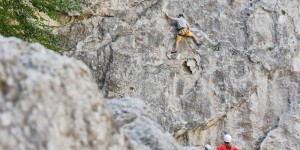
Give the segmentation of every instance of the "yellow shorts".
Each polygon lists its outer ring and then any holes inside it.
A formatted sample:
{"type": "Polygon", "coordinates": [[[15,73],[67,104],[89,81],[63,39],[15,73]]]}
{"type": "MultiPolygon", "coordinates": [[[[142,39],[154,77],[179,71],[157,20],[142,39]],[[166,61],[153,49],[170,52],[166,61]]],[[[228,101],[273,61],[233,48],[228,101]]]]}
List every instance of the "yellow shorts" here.
{"type": "Polygon", "coordinates": [[[193,36],[193,33],[187,29],[183,29],[181,30],[180,30],[177,36],[176,41],[181,41],[183,36],[188,36],[189,37],[193,36]]]}

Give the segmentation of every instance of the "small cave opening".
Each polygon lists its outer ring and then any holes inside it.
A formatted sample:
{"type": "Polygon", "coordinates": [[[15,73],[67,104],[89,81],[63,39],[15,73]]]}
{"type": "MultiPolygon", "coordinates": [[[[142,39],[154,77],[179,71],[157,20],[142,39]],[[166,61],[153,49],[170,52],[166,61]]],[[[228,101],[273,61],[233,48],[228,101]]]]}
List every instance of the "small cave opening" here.
{"type": "Polygon", "coordinates": [[[182,65],[182,70],[185,72],[189,74],[192,74],[193,73],[189,66],[187,65],[187,61],[184,61],[182,65]]]}

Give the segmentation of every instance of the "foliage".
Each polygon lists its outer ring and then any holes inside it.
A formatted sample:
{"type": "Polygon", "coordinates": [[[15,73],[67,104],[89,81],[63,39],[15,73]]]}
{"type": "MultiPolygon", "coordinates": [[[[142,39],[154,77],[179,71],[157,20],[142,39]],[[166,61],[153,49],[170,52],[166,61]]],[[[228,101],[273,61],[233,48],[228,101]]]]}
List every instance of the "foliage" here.
{"type": "Polygon", "coordinates": [[[31,42],[38,42],[42,44],[51,49],[58,51],[57,43],[63,39],[53,34],[52,33],[53,27],[47,25],[42,22],[43,20],[42,18],[38,17],[37,12],[43,12],[47,15],[54,20],[59,21],[59,14],[63,12],[67,12],[76,11],[81,12],[81,6],[84,0],[0,0],[0,34],[7,36],[14,36],[25,40],[31,42]]]}

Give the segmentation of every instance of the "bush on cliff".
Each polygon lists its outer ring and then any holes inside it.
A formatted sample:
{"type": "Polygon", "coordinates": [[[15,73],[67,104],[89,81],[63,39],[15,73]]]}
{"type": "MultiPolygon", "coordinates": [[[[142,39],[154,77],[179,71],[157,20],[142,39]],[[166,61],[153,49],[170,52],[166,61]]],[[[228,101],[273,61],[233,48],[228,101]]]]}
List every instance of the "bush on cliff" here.
{"type": "Polygon", "coordinates": [[[38,42],[51,49],[58,51],[57,43],[62,40],[61,38],[56,35],[52,34],[53,27],[45,23],[45,19],[44,19],[37,14],[38,12],[42,12],[49,16],[52,20],[59,21],[59,14],[63,12],[67,12],[76,11],[81,12],[81,5],[84,0],[30,0],[29,2],[25,0],[1,0],[0,7],[0,34],[7,36],[12,36],[17,37],[30,42],[38,42]]]}

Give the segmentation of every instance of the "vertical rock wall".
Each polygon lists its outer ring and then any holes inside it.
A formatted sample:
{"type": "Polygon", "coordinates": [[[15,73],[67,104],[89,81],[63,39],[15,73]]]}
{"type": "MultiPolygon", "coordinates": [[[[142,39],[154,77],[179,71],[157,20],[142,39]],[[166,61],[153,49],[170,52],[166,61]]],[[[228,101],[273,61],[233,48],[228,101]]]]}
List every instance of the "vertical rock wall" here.
{"type": "Polygon", "coordinates": [[[92,9],[93,14],[91,18],[71,23],[57,31],[70,39],[70,44],[66,45],[64,54],[84,61],[91,69],[99,87],[107,98],[134,97],[144,99],[145,103],[153,109],[160,124],[171,132],[182,143],[188,145],[200,145],[206,143],[216,146],[222,143],[222,134],[227,133],[231,134],[235,145],[243,149],[271,149],[279,146],[283,149],[297,149],[299,136],[294,125],[300,124],[297,118],[299,93],[300,49],[300,22],[299,1],[293,0],[202,0],[198,1],[192,0],[181,1],[177,0],[155,0],[113,1],[95,1],[92,9]],[[191,25],[191,31],[204,42],[202,46],[198,47],[188,38],[181,40],[178,56],[168,54],[173,48],[176,35],[176,30],[171,21],[166,20],[164,13],[175,16],[183,12],[191,25]],[[287,145],[281,144],[283,139],[289,139],[287,145]],[[215,47],[216,41],[221,43],[220,47],[215,47]],[[97,15],[104,11],[107,15],[97,15]]]}

